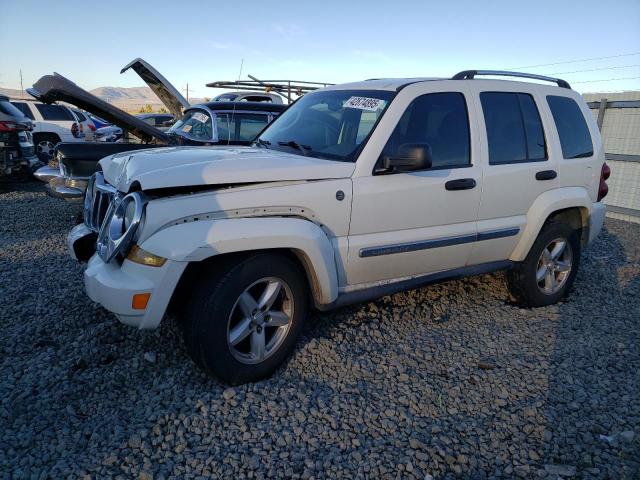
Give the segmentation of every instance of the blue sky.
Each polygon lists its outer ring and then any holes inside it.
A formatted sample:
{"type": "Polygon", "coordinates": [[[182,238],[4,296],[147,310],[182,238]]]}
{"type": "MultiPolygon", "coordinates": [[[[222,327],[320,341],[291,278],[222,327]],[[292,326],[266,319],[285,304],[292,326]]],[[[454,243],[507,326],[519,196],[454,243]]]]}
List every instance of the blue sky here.
{"type": "Polygon", "coordinates": [[[281,0],[270,7],[270,2],[154,1],[0,0],[0,11],[3,18],[0,34],[0,87],[19,88],[19,68],[23,70],[25,88],[42,75],[57,71],[88,90],[99,86],[142,86],[142,82],[133,71],[120,75],[119,69],[135,57],[145,58],[181,90],[188,81],[193,97],[211,96],[218,92],[204,85],[213,80],[237,80],[242,58],[244,62],[243,77],[248,73],[263,79],[286,78],[337,83],[374,77],[411,76],[448,76],[467,68],[514,68],[589,58],[638,53],[614,58],[522,69],[545,74],[615,67],[624,68],[560,74],[581,92],[640,89],[640,78],[604,82],[576,83],[593,80],[640,77],[640,0],[605,1],[456,1],[440,2],[416,1],[375,2],[354,0],[304,2],[281,0]]]}

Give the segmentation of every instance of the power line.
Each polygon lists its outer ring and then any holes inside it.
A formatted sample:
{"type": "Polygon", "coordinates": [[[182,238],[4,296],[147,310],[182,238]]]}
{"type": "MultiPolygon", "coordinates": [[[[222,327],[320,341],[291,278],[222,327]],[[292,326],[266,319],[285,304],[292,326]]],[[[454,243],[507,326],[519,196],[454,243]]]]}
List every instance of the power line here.
{"type": "Polygon", "coordinates": [[[588,58],[551,63],[534,65],[518,67],[513,67],[507,70],[516,70],[530,68],[534,68],[546,66],[550,66],[564,64],[584,62],[591,61],[622,57],[640,55],[640,52],[633,52],[629,53],[608,56],[588,58]]]}
{"type": "Polygon", "coordinates": [[[597,80],[577,81],[573,81],[571,82],[572,84],[585,83],[606,82],[611,81],[626,80],[635,79],[640,79],[640,76],[636,76],[632,77],[625,77],[617,78],[605,79],[597,80]]]}
{"type": "Polygon", "coordinates": [[[635,64],[633,65],[629,65],[609,67],[603,67],[591,69],[580,70],[574,71],[559,72],[547,73],[543,75],[557,75],[566,74],[579,73],[597,71],[616,69],[636,67],[640,66],[640,64],[635,64]]]}

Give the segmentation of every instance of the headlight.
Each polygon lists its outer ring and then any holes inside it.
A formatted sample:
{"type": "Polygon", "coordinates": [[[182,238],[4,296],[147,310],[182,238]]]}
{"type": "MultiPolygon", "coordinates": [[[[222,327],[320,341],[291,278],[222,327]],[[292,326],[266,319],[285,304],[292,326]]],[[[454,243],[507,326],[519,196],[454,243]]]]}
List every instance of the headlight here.
{"type": "Polygon", "coordinates": [[[128,201],[125,207],[124,214],[124,230],[127,230],[131,225],[135,217],[136,211],[136,203],[133,201],[128,201]]]}
{"type": "Polygon", "coordinates": [[[142,222],[145,208],[147,201],[144,195],[140,192],[135,192],[125,196],[120,202],[116,197],[111,204],[105,220],[101,228],[98,236],[97,249],[99,256],[107,263],[110,261],[118,254],[126,255],[136,237],[136,233],[142,222]]]}

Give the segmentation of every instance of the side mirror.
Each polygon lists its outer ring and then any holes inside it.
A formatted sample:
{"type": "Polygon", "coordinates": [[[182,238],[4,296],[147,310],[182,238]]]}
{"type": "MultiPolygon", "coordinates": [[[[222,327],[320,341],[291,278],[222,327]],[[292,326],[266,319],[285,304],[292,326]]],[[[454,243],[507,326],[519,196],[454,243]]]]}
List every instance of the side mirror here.
{"type": "Polygon", "coordinates": [[[428,169],[432,167],[432,151],[430,145],[426,143],[409,143],[400,145],[395,155],[383,157],[383,166],[385,170],[400,172],[408,172],[428,169]]]}

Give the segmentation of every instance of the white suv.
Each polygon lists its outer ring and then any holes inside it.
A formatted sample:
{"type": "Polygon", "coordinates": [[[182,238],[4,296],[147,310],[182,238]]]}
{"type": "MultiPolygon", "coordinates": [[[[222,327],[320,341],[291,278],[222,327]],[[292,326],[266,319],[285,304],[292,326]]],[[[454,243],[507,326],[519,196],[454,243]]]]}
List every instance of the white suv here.
{"type": "Polygon", "coordinates": [[[157,327],[169,307],[174,307],[182,321],[187,349],[197,365],[232,384],[260,379],[271,374],[292,351],[310,307],[326,310],[453,278],[506,269],[509,289],[518,305],[533,307],[555,303],[570,290],[578,269],[581,250],[597,236],[604,222],[607,169],[598,128],[583,99],[562,80],[509,72],[464,71],[449,79],[378,79],[329,87],[305,95],[268,126],[250,147],[214,147],[155,149],[118,154],[104,158],[86,193],[85,223],[74,228],[67,239],[74,257],[89,261],[84,275],[87,294],[127,324],[143,329],[157,327]],[[483,74],[536,78],[556,85],[474,78],[483,74]]]}
{"type": "Polygon", "coordinates": [[[70,108],[64,105],[54,104],[45,104],[40,102],[29,100],[11,100],[12,104],[22,111],[24,115],[30,118],[33,122],[33,141],[36,148],[36,152],[40,160],[46,163],[53,157],[55,145],[60,142],[67,142],[84,141],[84,136],[77,118],[70,108]]]}

